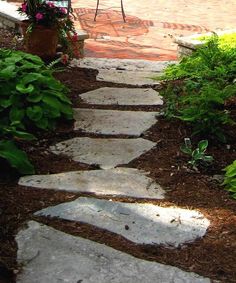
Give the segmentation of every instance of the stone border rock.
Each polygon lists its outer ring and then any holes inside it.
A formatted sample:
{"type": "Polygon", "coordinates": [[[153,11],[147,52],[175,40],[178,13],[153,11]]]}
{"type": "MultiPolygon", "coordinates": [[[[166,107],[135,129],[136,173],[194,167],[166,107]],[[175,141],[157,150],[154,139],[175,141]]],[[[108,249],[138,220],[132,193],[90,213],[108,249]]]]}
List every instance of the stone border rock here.
{"type": "MultiPolygon", "coordinates": [[[[212,35],[212,32],[207,32],[209,33],[199,34],[194,34],[190,36],[182,37],[176,37],[174,40],[174,42],[178,44],[177,51],[178,49],[178,57],[180,58],[184,56],[190,55],[198,48],[204,45],[204,42],[197,39],[198,38],[204,36],[208,36],[212,35]]],[[[218,31],[214,31],[217,35],[221,35],[231,33],[235,33],[236,31],[236,29],[229,29],[231,30],[218,31]]]]}

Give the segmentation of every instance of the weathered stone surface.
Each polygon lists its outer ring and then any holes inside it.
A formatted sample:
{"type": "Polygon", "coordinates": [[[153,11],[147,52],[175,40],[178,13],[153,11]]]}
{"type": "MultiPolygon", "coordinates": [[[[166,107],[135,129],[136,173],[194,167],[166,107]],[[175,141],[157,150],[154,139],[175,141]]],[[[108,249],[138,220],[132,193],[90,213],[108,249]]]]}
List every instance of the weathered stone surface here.
{"type": "Polygon", "coordinates": [[[74,130],[82,130],[83,132],[92,133],[104,134],[111,135],[119,135],[121,134],[126,135],[139,136],[157,122],[156,116],[161,115],[157,112],[130,111],[105,110],[97,109],[93,109],[75,108],[74,111],[74,120],[75,118],[74,130]]]}
{"type": "Polygon", "coordinates": [[[114,169],[101,170],[81,171],[69,172],[57,174],[45,175],[39,175],[27,176],[20,178],[18,185],[47,189],[52,189],[73,192],[80,192],[93,193],[99,195],[106,195],[121,196],[141,198],[149,198],[164,199],[164,190],[158,184],[148,177],[146,172],[137,169],[129,168],[116,168],[114,169]]]}
{"type": "Polygon", "coordinates": [[[99,70],[99,73],[96,80],[118,83],[140,86],[145,85],[159,85],[159,82],[151,79],[152,77],[159,76],[166,67],[170,64],[176,63],[173,61],[157,61],[153,62],[145,60],[119,59],[97,58],[85,58],[81,60],[73,60],[70,65],[73,67],[77,66],[85,68],[91,68],[99,70]]]}
{"type": "Polygon", "coordinates": [[[88,57],[81,60],[74,60],[71,62],[71,66],[78,66],[84,68],[91,68],[100,70],[103,69],[112,70],[110,69],[117,70],[136,71],[143,72],[141,71],[154,72],[162,72],[169,64],[173,64],[176,62],[174,61],[151,61],[147,60],[127,59],[121,59],[99,58],[90,58],[88,57]]]}
{"type": "Polygon", "coordinates": [[[54,216],[69,220],[76,221],[85,222],[121,235],[133,242],[141,244],[160,244],[169,245],[177,247],[181,244],[191,242],[199,237],[203,237],[210,223],[203,215],[196,211],[171,207],[169,208],[163,208],[153,204],[127,203],[117,202],[92,198],[81,197],[71,202],[60,204],[56,206],[47,208],[35,213],[37,215],[54,217],[54,216]]]}
{"type": "Polygon", "coordinates": [[[59,143],[55,145],[50,147],[51,151],[56,154],[63,154],[71,158],[75,161],[81,162],[89,164],[95,164],[100,165],[101,168],[107,169],[115,167],[118,165],[125,164],[129,163],[130,161],[148,151],[156,145],[156,144],[150,141],[141,138],[135,139],[99,139],[83,137],[81,138],[75,138],[65,141],[59,143]]]}
{"type": "MultiPolygon", "coordinates": [[[[204,34],[194,34],[189,36],[179,37],[174,38],[174,42],[178,44],[177,51],[178,49],[178,57],[181,58],[181,57],[191,55],[197,48],[202,47],[205,43],[206,42],[199,39],[203,37],[204,36],[211,36],[213,33],[214,32],[208,32],[204,34]]],[[[214,33],[216,34],[220,36],[221,35],[232,33],[236,33],[236,29],[229,29],[227,30],[215,30],[214,33]]]]}
{"type": "Polygon", "coordinates": [[[18,11],[17,12],[18,6],[15,5],[6,1],[0,1],[0,19],[4,21],[5,19],[6,23],[9,22],[9,25],[6,24],[6,26],[13,27],[15,26],[15,24],[20,22],[21,21],[26,19],[26,17],[20,15],[18,11]]]}
{"type": "Polygon", "coordinates": [[[79,96],[86,102],[90,104],[105,105],[163,105],[163,101],[162,97],[158,93],[158,92],[150,88],[112,88],[106,87],[102,88],[87,92],[79,96]]]}
{"type": "Polygon", "coordinates": [[[145,71],[140,72],[134,71],[116,70],[112,70],[100,69],[96,79],[99,81],[103,81],[108,82],[123,84],[137,86],[153,85],[157,85],[161,84],[156,80],[151,79],[158,76],[160,74],[153,72],[143,72],[145,71]]]}
{"type": "Polygon", "coordinates": [[[156,282],[171,283],[210,283],[209,278],[204,278],[194,273],[185,272],[178,268],[153,262],[142,260],[113,249],[102,244],[96,243],[86,239],[69,235],[33,221],[28,222],[29,228],[20,231],[16,238],[18,246],[18,263],[23,265],[23,270],[18,276],[17,283],[59,283],[63,282],[74,283],[134,283],[152,283],[156,282]]]}

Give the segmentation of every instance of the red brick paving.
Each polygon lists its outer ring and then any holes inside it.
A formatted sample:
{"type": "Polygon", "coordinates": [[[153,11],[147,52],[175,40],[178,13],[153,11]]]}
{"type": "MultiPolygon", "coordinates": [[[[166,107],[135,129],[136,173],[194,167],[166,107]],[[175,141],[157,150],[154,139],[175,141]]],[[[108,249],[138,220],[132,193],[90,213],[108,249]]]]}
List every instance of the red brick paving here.
{"type": "Polygon", "coordinates": [[[236,28],[236,23],[235,19],[236,11],[236,0],[203,0],[148,0],[123,0],[126,14],[126,23],[123,22],[119,0],[100,0],[100,8],[96,23],[93,21],[96,4],[96,0],[86,0],[86,2],[82,2],[74,0],[73,3],[76,25],[87,31],[90,35],[90,39],[86,41],[85,50],[85,55],[89,57],[124,58],[154,60],[176,60],[176,45],[173,43],[172,36],[179,35],[187,35],[195,33],[202,33],[213,30],[218,29],[236,28]]]}

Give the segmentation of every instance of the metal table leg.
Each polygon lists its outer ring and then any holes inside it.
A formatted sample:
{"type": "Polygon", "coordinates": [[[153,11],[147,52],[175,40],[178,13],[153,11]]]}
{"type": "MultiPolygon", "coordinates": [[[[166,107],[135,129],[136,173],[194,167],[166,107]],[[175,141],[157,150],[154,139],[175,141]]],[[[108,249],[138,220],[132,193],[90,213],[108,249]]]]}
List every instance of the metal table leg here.
{"type": "MultiPolygon", "coordinates": [[[[126,21],[126,16],[124,11],[123,0],[121,0],[121,8],[122,16],[125,23],[126,21]]],[[[100,0],[97,0],[96,11],[95,12],[94,21],[96,21],[96,19],[98,12],[99,4],[100,0]]]]}
{"type": "Polygon", "coordinates": [[[96,21],[96,16],[97,18],[99,4],[99,0],[97,0],[97,4],[95,14],[94,21],[96,21]]]}
{"type": "Polygon", "coordinates": [[[123,4],[123,0],[121,0],[121,9],[124,22],[126,22],[126,18],[125,20],[126,16],[124,10],[123,4]]]}

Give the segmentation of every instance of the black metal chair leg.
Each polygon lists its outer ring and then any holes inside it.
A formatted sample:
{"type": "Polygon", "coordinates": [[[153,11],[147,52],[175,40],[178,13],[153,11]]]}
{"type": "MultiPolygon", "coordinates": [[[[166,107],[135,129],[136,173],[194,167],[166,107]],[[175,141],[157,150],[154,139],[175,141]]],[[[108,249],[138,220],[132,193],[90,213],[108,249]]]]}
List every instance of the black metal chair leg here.
{"type": "Polygon", "coordinates": [[[99,4],[99,0],[97,0],[97,4],[94,18],[94,21],[96,21],[96,16],[97,18],[99,4]]]}
{"type": "MultiPolygon", "coordinates": [[[[126,21],[126,16],[124,10],[123,1],[121,0],[121,6],[122,16],[125,23],[126,21]]],[[[96,19],[98,12],[99,4],[99,0],[97,0],[97,4],[94,18],[94,21],[96,21],[96,19]]]]}
{"type": "Polygon", "coordinates": [[[124,22],[126,22],[126,16],[124,11],[123,2],[122,0],[121,1],[121,9],[124,22]]]}

